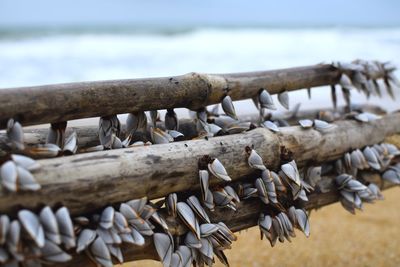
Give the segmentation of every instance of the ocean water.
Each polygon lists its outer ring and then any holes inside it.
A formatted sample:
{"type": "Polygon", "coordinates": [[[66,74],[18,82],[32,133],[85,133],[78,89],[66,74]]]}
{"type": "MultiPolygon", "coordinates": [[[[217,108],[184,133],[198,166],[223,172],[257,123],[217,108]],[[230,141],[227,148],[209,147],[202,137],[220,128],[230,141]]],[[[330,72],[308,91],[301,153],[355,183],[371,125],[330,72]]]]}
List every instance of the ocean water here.
{"type": "MultiPolygon", "coordinates": [[[[178,75],[193,71],[212,73],[238,72],[292,67],[334,61],[350,61],[358,58],[391,61],[400,67],[400,27],[377,28],[265,28],[210,28],[147,30],[138,31],[126,29],[86,30],[79,31],[71,30],[0,30],[0,88],[81,81],[133,78],[178,75]]],[[[313,90],[313,99],[308,101],[305,90],[293,94],[292,103],[301,102],[303,108],[330,106],[329,90],[325,89],[313,90]]],[[[384,97],[384,101],[371,97],[370,103],[384,103],[389,110],[398,109],[399,104],[384,97]]],[[[256,110],[247,101],[238,101],[238,111],[252,112],[256,110]]],[[[355,103],[363,103],[368,100],[363,96],[354,94],[353,99],[355,103]]]]}

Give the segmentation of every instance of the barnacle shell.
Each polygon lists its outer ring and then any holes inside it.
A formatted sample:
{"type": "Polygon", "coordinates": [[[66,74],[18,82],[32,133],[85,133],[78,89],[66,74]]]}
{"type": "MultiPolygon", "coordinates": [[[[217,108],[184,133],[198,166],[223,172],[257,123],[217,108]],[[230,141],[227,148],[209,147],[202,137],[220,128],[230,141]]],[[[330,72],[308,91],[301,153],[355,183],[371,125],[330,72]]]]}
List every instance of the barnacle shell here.
{"type": "Polygon", "coordinates": [[[74,230],[73,227],[73,223],[72,223],[68,209],[65,207],[61,207],[63,208],[58,209],[55,215],[56,216],[60,232],[62,242],[67,249],[74,247],[75,247],[76,243],[74,230]]]}
{"type": "Polygon", "coordinates": [[[212,162],[208,164],[208,168],[211,173],[216,177],[225,181],[231,181],[231,179],[228,174],[226,170],[222,164],[219,160],[215,158],[212,162]]]}
{"type": "Polygon", "coordinates": [[[97,235],[96,231],[89,229],[85,229],[81,231],[77,240],[77,245],[76,252],[79,253],[89,247],[90,244],[94,241],[97,236],[97,235]]]}
{"type": "Polygon", "coordinates": [[[6,189],[14,192],[17,191],[17,179],[18,177],[17,168],[16,164],[12,161],[6,161],[0,168],[0,172],[1,182],[2,184],[6,189]]]}
{"type": "Polygon", "coordinates": [[[311,128],[313,125],[313,121],[308,119],[303,119],[298,121],[302,128],[306,128],[304,129],[311,128]]]}
{"type": "Polygon", "coordinates": [[[114,220],[115,211],[113,207],[111,206],[107,206],[103,211],[100,217],[100,221],[99,224],[102,228],[106,229],[110,229],[113,226],[114,220]]]}
{"type": "Polygon", "coordinates": [[[186,200],[187,203],[191,208],[197,215],[200,218],[204,221],[208,223],[210,223],[210,220],[206,212],[201,205],[197,197],[193,195],[186,200]]]}
{"type": "Polygon", "coordinates": [[[287,91],[285,91],[278,94],[278,99],[281,105],[288,110],[289,110],[289,95],[287,91]]]}
{"type": "Polygon", "coordinates": [[[161,261],[165,267],[169,267],[170,265],[173,252],[173,248],[174,246],[172,241],[169,235],[162,233],[155,233],[153,237],[155,247],[161,261]]]}
{"type": "Polygon", "coordinates": [[[35,214],[28,210],[22,210],[18,212],[18,217],[22,225],[26,231],[35,242],[36,243],[38,247],[43,247],[45,242],[45,240],[44,231],[42,226],[39,221],[39,218],[35,214]]]}
{"type": "Polygon", "coordinates": [[[246,150],[248,154],[248,162],[249,166],[255,169],[264,170],[266,170],[266,166],[265,168],[262,158],[259,155],[255,150],[248,147],[247,146],[246,150]]]}
{"type": "Polygon", "coordinates": [[[93,257],[94,261],[102,266],[107,267],[113,267],[113,262],[112,264],[110,252],[107,246],[104,242],[101,237],[97,237],[93,243],[91,244],[90,249],[91,256],[93,257]]]}
{"type": "Polygon", "coordinates": [[[277,109],[270,94],[269,94],[267,90],[263,89],[259,94],[258,98],[261,108],[272,109],[270,110],[275,110],[277,109]]]}
{"type": "Polygon", "coordinates": [[[43,259],[50,262],[61,263],[69,261],[73,258],[72,257],[61,249],[59,246],[50,241],[46,241],[44,246],[41,250],[42,255],[43,259]]]}
{"type": "Polygon", "coordinates": [[[210,223],[206,223],[201,225],[200,226],[201,237],[206,237],[218,231],[219,229],[219,227],[215,224],[210,223]]]}
{"type": "Polygon", "coordinates": [[[280,131],[279,127],[273,122],[268,120],[266,122],[265,120],[262,124],[263,127],[268,129],[274,132],[280,132],[280,131]]]}
{"type": "Polygon", "coordinates": [[[228,95],[226,95],[222,100],[221,104],[224,111],[226,115],[227,115],[234,119],[238,119],[237,118],[235,110],[231,97],[228,95]]]}
{"type": "Polygon", "coordinates": [[[188,228],[196,235],[199,240],[200,238],[200,231],[199,227],[198,222],[192,210],[186,203],[182,202],[178,202],[177,205],[177,211],[179,216],[188,228]]]}

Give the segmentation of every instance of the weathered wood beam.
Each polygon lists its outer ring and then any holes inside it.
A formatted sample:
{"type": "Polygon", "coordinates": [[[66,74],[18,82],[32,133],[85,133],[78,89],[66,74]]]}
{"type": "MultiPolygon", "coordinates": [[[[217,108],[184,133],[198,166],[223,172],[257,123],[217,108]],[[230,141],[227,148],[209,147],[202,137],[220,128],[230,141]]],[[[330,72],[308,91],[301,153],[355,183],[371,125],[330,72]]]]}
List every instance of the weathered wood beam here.
{"type": "Polygon", "coordinates": [[[288,91],[337,83],[340,73],[330,65],[326,64],[277,70],[229,74],[210,74],[190,73],[185,75],[172,77],[85,82],[4,89],[0,90],[0,129],[5,128],[8,119],[13,118],[19,121],[23,126],[71,120],[75,119],[125,113],[137,111],[184,107],[194,110],[212,104],[219,103],[224,95],[229,92],[233,100],[247,99],[255,96],[261,88],[267,88],[272,95],[286,90],[288,91]]]}
{"type": "MultiPolygon", "coordinates": [[[[242,134],[217,137],[206,140],[197,140],[177,142],[173,143],[82,154],[62,158],[39,160],[42,168],[33,174],[43,188],[36,192],[22,192],[17,195],[5,192],[0,192],[0,213],[12,214],[21,206],[31,209],[35,209],[43,203],[51,206],[55,206],[61,203],[69,208],[72,214],[79,214],[112,204],[146,196],[151,199],[161,197],[173,192],[199,189],[198,172],[198,160],[205,155],[218,158],[224,165],[234,181],[252,173],[248,165],[245,153],[245,146],[253,146],[265,161],[265,165],[274,171],[280,166],[281,160],[289,155],[294,158],[300,167],[310,164],[317,164],[338,158],[350,150],[382,142],[386,136],[400,132],[400,113],[394,113],[377,120],[367,123],[362,123],[355,121],[337,121],[329,130],[319,131],[312,129],[303,129],[297,126],[282,128],[281,133],[275,134],[266,129],[259,128],[242,134]]],[[[211,178],[213,184],[218,182],[211,178]]]]}
{"type": "MultiPolygon", "coordinates": [[[[216,223],[222,221],[233,231],[235,232],[250,228],[257,225],[260,212],[262,212],[265,207],[258,198],[254,199],[245,200],[238,204],[238,210],[235,212],[227,208],[219,208],[217,207],[215,211],[209,213],[211,221],[216,223]]],[[[339,200],[339,194],[333,182],[333,177],[323,177],[324,183],[328,181],[329,187],[324,186],[325,189],[329,188],[328,192],[323,193],[316,191],[309,195],[309,201],[305,203],[305,209],[309,210],[316,209],[335,203],[339,200]]],[[[146,238],[146,242],[144,246],[141,247],[123,244],[122,248],[125,262],[147,259],[159,260],[154,247],[152,238],[146,238]]],[[[75,254],[73,260],[62,266],[91,266],[92,263],[86,255],[82,254],[79,255],[75,254]]],[[[393,187],[393,185],[386,182],[382,182],[378,174],[364,173],[363,177],[366,181],[374,183],[381,186],[382,189],[387,189],[393,187]]],[[[176,220],[167,217],[167,221],[173,232],[182,234],[187,230],[183,228],[177,229],[178,224],[174,223],[176,220]]],[[[160,214],[167,215],[163,209],[160,214]]],[[[311,226],[312,224],[312,216],[311,218],[311,226]]],[[[265,245],[268,246],[267,242],[265,245]]]]}
{"type": "MultiPolygon", "coordinates": [[[[293,116],[292,112],[274,113],[273,112],[272,119],[287,119],[290,124],[298,124],[297,120],[301,118],[308,118],[313,119],[318,118],[320,112],[334,112],[341,118],[346,111],[346,106],[341,106],[336,111],[332,108],[299,110],[295,116],[293,116]]],[[[98,130],[98,124],[93,125],[72,127],[67,127],[66,137],[74,131],[78,134],[78,148],[84,148],[99,145],[98,130]]],[[[48,128],[33,128],[32,127],[24,129],[24,136],[25,144],[29,146],[45,143],[49,130],[48,128]]],[[[196,128],[196,125],[192,119],[181,119],[179,122],[179,131],[183,133],[187,139],[192,139],[198,135],[196,128]]],[[[368,104],[363,105],[353,105],[352,110],[367,111],[382,115],[386,112],[380,108],[380,107],[368,104]]],[[[240,121],[249,121],[257,124],[259,120],[259,114],[250,114],[248,115],[238,115],[240,121]]],[[[5,132],[0,133],[0,149],[7,150],[7,137],[5,132]]],[[[124,123],[122,123],[121,136],[122,139],[126,137],[126,128],[124,123]]],[[[164,128],[163,122],[158,122],[158,127],[164,128]]]]}

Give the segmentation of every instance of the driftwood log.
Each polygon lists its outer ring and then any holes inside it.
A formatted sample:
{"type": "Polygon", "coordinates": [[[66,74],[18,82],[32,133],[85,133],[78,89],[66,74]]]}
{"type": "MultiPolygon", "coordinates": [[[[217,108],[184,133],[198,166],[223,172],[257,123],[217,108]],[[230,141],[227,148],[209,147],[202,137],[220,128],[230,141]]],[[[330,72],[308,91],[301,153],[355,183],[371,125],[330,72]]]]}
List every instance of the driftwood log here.
{"type": "MultiPolygon", "coordinates": [[[[69,208],[73,215],[80,214],[108,205],[146,196],[150,199],[162,197],[172,192],[176,192],[199,189],[198,172],[198,160],[205,155],[218,158],[224,165],[233,180],[244,177],[252,172],[247,163],[245,152],[245,146],[253,146],[264,160],[266,167],[276,171],[280,165],[282,159],[295,158],[299,167],[312,164],[318,164],[339,158],[347,151],[381,142],[388,136],[400,132],[400,113],[394,113],[377,120],[367,123],[362,123],[355,121],[339,121],[333,124],[330,129],[322,131],[311,129],[303,129],[297,126],[282,128],[281,133],[275,134],[266,129],[258,128],[242,134],[217,137],[205,140],[184,141],[161,145],[156,145],[82,154],[62,158],[39,160],[42,168],[33,174],[37,181],[42,185],[42,189],[36,192],[20,192],[16,198],[14,193],[0,192],[0,213],[10,214],[22,207],[33,209],[37,208],[44,203],[51,206],[55,206],[61,203],[69,208]]],[[[212,184],[217,182],[212,178],[212,184]]]]}
{"type": "MultiPolygon", "coordinates": [[[[320,109],[301,110],[294,114],[292,112],[276,113],[272,113],[272,119],[282,118],[288,120],[289,123],[294,124],[298,124],[297,120],[301,118],[306,118],[313,119],[318,118],[321,112],[334,112],[340,116],[342,116],[346,111],[346,106],[338,107],[336,111],[332,108],[320,109]]],[[[67,127],[66,137],[74,131],[78,134],[78,148],[85,148],[98,145],[99,143],[98,130],[98,124],[94,125],[91,125],[75,127],[67,127]]],[[[24,129],[24,136],[25,144],[29,146],[45,143],[49,130],[48,128],[28,128],[24,129]]],[[[179,123],[179,131],[183,133],[186,139],[192,139],[198,135],[194,121],[190,119],[181,119],[179,123]]],[[[352,105],[352,110],[367,111],[382,115],[386,112],[380,108],[381,107],[365,104],[367,105],[352,105]]],[[[249,121],[255,123],[259,122],[259,114],[251,114],[247,115],[239,115],[239,121],[249,121]]],[[[0,149],[7,150],[7,138],[6,133],[0,133],[0,149]]],[[[121,135],[122,139],[126,137],[126,128],[124,123],[122,123],[121,135]]],[[[158,127],[163,128],[163,123],[159,121],[158,127]]]]}
{"type": "MultiPolygon", "coordinates": [[[[257,220],[264,207],[259,199],[249,199],[238,204],[238,210],[235,212],[227,208],[218,208],[213,212],[209,213],[211,221],[216,223],[222,221],[234,232],[240,231],[257,225],[257,220]]],[[[323,181],[320,182],[329,183],[328,189],[330,190],[324,193],[322,193],[317,191],[309,195],[309,201],[305,203],[305,208],[308,210],[317,209],[334,203],[339,200],[339,194],[333,181],[333,177],[323,177],[323,181]]],[[[125,262],[137,260],[150,259],[159,260],[155,250],[152,238],[146,238],[146,242],[145,245],[140,247],[127,244],[122,244],[122,250],[125,262]]],[[[85,254],[74,254],[73,260],[61,266],[95,266],[85,254]]],[[[374,183],[381,186],[382,189],[388,189],[394,185],[382,181],[378,174],[364,173],[362,176],[366,181],[374,183]]],[[[168,218],[165,211],[161,209],[161,214],[167,218],[167,222],[172,233],[177,234],[184,234],[187,230],[176,223],[176,219],[172,218],[168,218]]],[[[268,246],[267,242],[265,245],[268,246]]]]}
{"type": "Polygon", "coordinates": [[[19,121],[23,126],[71,120],[92,117],[119,114],[137,111],[184,107],[194,110],[212,104],[219,103],[225,94],[229,93],[233,100],[247,99],[256,96],[261,88],[266,88],[272,94],[304,88],[308,88],[337,83],[340,75],[339,71],[331,65],[326,64],[269,71],[228,74],[209,74],[191,73],[181,76],[145,79],[137,79],[74,83],[15,88],[0,89],[0,129],[4,129],[9,118],[13,118],[19,121]]]}

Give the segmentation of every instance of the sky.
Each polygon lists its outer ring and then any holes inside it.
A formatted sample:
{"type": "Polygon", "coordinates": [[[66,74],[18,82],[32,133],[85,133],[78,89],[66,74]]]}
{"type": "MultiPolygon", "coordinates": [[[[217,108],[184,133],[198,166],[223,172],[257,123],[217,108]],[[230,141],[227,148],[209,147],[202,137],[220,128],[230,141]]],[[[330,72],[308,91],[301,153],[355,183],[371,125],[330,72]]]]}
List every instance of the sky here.
{"type": "Polygon", "coordinates": [[[0,0],[0,27],[43,27],[116,26],[140,26],[144,25],[153,26],[243,26],[344,26],[400,26],[400,0],[337,0],[333,1],[313,0],[282,0],[278,1],[252,0],[203,0],[199,1],[189,0],[99,0],[0,0]]]}

